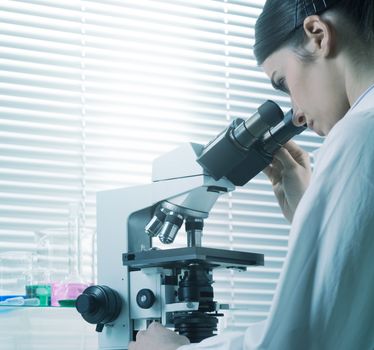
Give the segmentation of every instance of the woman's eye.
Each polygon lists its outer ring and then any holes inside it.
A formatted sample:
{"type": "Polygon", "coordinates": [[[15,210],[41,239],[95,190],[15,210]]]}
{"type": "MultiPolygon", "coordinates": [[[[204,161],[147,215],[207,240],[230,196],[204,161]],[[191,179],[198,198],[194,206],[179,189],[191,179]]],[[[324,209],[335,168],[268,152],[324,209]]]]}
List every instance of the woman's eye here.
{"type": "Polygon", "coordinates": [[[288,89],[284,78],[283,78],[279,80],[278,85],[280,90],[288,94],[289,94],[289,90],[288,89]]]}

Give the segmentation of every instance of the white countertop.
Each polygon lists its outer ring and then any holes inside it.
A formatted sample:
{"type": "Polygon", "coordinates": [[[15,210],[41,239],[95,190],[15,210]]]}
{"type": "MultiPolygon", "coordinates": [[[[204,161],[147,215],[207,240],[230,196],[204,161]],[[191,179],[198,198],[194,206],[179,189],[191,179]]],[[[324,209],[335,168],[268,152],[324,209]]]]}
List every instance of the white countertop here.
{"type": "Polygon", "coordinates": [[[95,325],[88,324],[84,321],[75,308],[45,307],[18,307],[0,306],[0,350],[97,350],[97,334],[95,331],[95,325]]]}

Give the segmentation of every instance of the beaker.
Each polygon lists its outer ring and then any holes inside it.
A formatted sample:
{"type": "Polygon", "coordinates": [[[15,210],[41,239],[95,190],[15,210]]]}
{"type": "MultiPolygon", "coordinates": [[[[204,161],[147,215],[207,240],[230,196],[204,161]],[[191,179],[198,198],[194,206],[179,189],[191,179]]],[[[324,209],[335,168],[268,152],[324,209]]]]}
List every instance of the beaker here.
{"type": "Polygon", "coordinates": [[[31,282],[32,268],[32,262],[33,256],[32,252],[26,251],[8,251],[0,253],[0,294],[3,300],[6,297],[25,296],[25,286],[31,282]]]}
{"type": "Polygon", "coordinates": [[[88,286],[94,282],[95,268],[94,249],[95,245],[95,230],[87,228],[83,228],[79,226],[71,230],[67,227],[54,228],[37,231],[35,235],[36,239],[38,267],[36,270],[42,275],[46,276],[45,281],[51,285],[51,306],[73,306],[75,300],[83,291],[88,286]]]}

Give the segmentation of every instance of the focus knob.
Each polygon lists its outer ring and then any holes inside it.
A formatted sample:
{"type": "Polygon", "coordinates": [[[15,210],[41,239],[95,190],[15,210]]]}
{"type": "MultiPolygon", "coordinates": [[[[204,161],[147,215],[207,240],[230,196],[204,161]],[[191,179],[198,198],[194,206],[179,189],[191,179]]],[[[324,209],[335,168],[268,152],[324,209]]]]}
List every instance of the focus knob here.
{"type": "Polygon", "coordinates": [[[93,324],[97,324],[96,330],[100,332],[102,331],[104,325],[113,321],[117,318],[121,311],[122,307],[122,301],[120,295],[115,290],[103,285],[94,285],[96,286],[91,286],[85,289],[81,295],[79,295],[76,301],[76,308],[78,311],[87,322],[93,324]]]}
{"type": "Polygon", "coordinates": [[[82,293],[78,298],[76,302],[76,307],[79,312],[79,313],[84,314],[94,313],[97,309],[98,304],[96,299],[94,295],[86,294],[82,293]]]}
{"type": "Polygon", "coordinates": [[[155,301],[155,296],[153,292],[149,289],[141,289],[138,293],[136,299],[137,303],[139,307],[144,309],[148,309],[152,307],[155,301]]]}

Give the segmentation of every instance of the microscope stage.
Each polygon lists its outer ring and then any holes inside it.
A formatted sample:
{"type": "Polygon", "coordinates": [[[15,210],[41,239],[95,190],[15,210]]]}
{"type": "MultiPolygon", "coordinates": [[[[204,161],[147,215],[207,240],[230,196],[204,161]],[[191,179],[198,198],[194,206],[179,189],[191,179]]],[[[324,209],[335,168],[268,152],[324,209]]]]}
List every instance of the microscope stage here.
{"type": "Polygon", "coordinates": [[[139,269],[149,267],[176,268],[184,268],[193,263],[204,265],[209,268],[213,268],[220,267],[237,269],[242,270],[246,270],[247,266],[264,266],[264,254],[255,253],[200,247],[186,247],[184,248],[167,249],[163,250],[159,249],[154,249],[136,252],[126,253],[123,254],[123,265],[128,266],[133,269],[139,269]]]}

